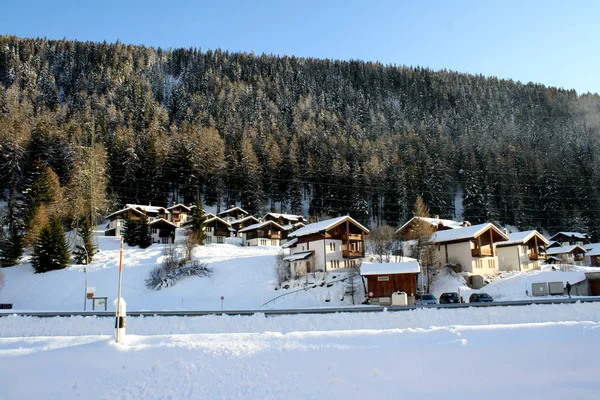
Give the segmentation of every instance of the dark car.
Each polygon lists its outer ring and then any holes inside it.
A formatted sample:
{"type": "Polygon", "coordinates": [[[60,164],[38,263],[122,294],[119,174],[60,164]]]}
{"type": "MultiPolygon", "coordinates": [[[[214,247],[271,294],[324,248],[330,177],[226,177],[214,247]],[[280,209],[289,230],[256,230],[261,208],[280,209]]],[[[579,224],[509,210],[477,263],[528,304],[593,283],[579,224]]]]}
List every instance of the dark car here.
{"type": "Polygon", "coordinates": [[[439,301],[440,304],[458,303],[462,303],[463,301],[462,296],[459,295],[459,293],[454,292],[450,292],[448,293],[444,293],[440,296],[439,301]]]}
{"type": "Polygon", "coordinates": [[[417,294],[415,298],[415,301],[416,305],[435,305],[437,304],[437,300],[434,295],[430,294],[424,294],[426,293],[422,294],[417,294]]]}
{"type": "Polygon", "coordinates": [[[469,300],[470,303],[483,302],[493,302],[493,299],[489,294],[485,293],[474,293],[470,295],[469,300]]]}

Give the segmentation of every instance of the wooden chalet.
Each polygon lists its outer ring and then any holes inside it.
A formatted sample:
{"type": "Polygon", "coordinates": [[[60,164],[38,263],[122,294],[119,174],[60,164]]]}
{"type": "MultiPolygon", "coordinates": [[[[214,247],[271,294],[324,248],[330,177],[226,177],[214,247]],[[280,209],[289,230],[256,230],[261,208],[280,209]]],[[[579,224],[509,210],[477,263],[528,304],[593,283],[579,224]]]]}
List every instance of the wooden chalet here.
{"type": "Polygon", "coordinates": [[[570,246],[566,246],[554,247],[547,250],[548,259],[547,263],[551,264],[554,263],[566,264],[583,265],[585,264],[586,251],[584,247],[579,245],[574,245],[570,246]]]}
{"type": "Polygon", "coordinates": [[[252,225],[260,223],[258,219],[253,216],[246,216],[246,217],[236,220],[235,220],[230,223],[232,228],[236,230],[238,236],[241,237],[240,230],[252,225]]]}
{"type": "Polygon", "coordinates": [[[171,244],[175,243],[175,233],[177,226],[173,223],[162,218],[158,218],[149,223],[149,226],[151,230],[152,243],[171,244]]]}
{"type": "Polygon", "coordinates": [[[546,260],[546,248],[548,241],[545,237],[535,230],[507,234],[508,240],[496,243],[496,248],[500,271],[526,271],[534,269],[539,269],[541,265],[541,260],[546,260]]]}
{"type": "Polygon", "coordinates": [[[283,227],[272,221],[266,221],[254,224],[240,230],[239,233],[242,234],[243,246],[279,246],[282,237],[283,227]]]}
{"type": "Polygon", "coordinates": [[[249,213],[239,207],[233,207],[231,208],[226,210],[218,213],[217,216],[225,221],[230,223],[236,220],[242,219],[243,218],[249,215],[249,213]]]}
{"type": "Polygon", "coordinates": [[[144,214],[143,212],[136,208],[127,207],[127,208],[117,211],[105,217],[109,222],[105,231],[105,236],[112,236],[121,237],[124,232],[125,226],[125,222],[129,219],[135,220],[139,220],[144,214]]]}
{"type": "Polygon", "coordinates": [[[309,255],[304,254],[305,258],[290,263],[291,272],[293,276],[319,271],[325,271],[342,268],[350,268],[358,266],[357,259],[365,256],[365,237],[370,231],[349,216],[343,216],[307,225],[287,235],[289,240],[285,247],[290,249],[290,256],[300,253],[313,252],[309,255]]]}
{"type": "Polygon", "coordinates": [[[452,264],[456,264],[460,265],[462,271],[474,274],[492,274],[498,272],[498,260],[496,252],[496,243],[508,240],[508,237],[491,223],[487,223],[456,229],[445,230],[436,232],[431,238],[432,243],[437,244],[438,258],[440,265],[452,264]]]}
{"type": "Polygon", "coordinates": [[[276,213],[270,212],[265,215],[262,219],[262,221],[272,221],[277,223],[282,226],[295,224],[299,222],[304,223],[307,221],[303,216],[299,215],[287,214],[276,213]]]}
{"type": "Polygon", "coordinates": [[[417,282],[418,276],[421,271],[419,263],[415,260],[409,261],[393,263],[362,263],[360,270],[362,276],[366,278],[367,284],[367,291],[369,298],[369,304],[375,304],[386,305],[391,304],[391,297],[394,292],[406,292],[408,299],[408,304],[414,304],[417,291],[417,282]]]}
{"type": "Polygon", "coordinates": [[[587,264],[593,267],[600,267],[600,243],[591,243],[583,247],[587,252],[586,251],[587,264]]]}
{"type": "Polygon", "coordinates": [[[191,214],[192,209],[180,203],[167,208],[167,211],[169,211],[169,221],[173,223],[179,227],[187,221],[191,214]]]}
{"type": "Polygon", "coordinates": [[[170,213],[165,207],[155,206],[147,205],[149,206],[142,205],[130,204],[126,204],[126,208],[134,208],[142,212],[147,216],[149,221],[151,222],[157,219],[161,218],[167,220],[171,219],[169,218],[170,213]]]}
{"type": "Polygon", "coordinates": [[[555,242],[559,243],[563,246],[571,246],[576,245],[583,246],[591,243],[590,235],[578,232],[559,232],[550,238],[550,242],[555,242]]]}
{"type": "Polygon", "coordinates": [[[212,243],[225,243],[225,239],[230,236],[232,232],[235,232],[229,223],[218,217],[213,217],[205,221],[205,243],[209,244],[212,243]]]}

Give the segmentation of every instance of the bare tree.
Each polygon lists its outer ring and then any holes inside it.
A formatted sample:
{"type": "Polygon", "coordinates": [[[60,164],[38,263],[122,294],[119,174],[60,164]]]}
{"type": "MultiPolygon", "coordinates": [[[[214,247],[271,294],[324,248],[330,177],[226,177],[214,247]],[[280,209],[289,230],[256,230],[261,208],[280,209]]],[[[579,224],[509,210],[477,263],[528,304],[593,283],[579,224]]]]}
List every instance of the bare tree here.
{"type": "Polygon", "coordinates": [[[290,262],[284,260],[285,254],[282,250],[275,256],[276,264],[275,262],[276,267],[276,271],[277,281],[278,285],[280,285],[291,278],[290,262]]]}
{"type": "Polygon", "coordinates": [[[412,256],[419,260],[422,267],[427,278],[427,293],[429,293],[432,273],[436,270],[436,266],[438,255],[432,240],[432,236],[435,232],[435,228],[426,220],[429,216],[429,209],[423,200],[421,196],[418,196],[415,205],[414,213],[416,217],[413,228],[410,239],[415,241],[412,247],[412,256]]]}
{"type": "Polygon", "coordinates": [[[379,263],[389,263],[391,260],[394,254],[399,248],[400,241],[392,228],[386,225],[378,226],[378,227],[371,231],[367,245],[371,254],[372,254],[379,263]]]}

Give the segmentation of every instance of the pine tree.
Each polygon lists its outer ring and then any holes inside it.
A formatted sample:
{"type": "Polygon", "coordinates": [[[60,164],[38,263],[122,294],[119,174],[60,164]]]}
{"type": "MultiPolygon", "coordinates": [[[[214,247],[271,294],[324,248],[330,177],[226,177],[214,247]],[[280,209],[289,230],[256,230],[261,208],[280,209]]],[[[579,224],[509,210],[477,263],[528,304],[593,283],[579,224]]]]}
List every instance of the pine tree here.
{"type": "Polygon", "coordinates": [[[80,239],[81,243],[77,245],[73,253],[75,260],[76,264],[83,264],[88,265],[92,260],[94,255],[95,249],[93,241],[93,232],[89,218],[84,217],[79,229],[77,233],[80,239]]]}
{"type": "Polygon", "coordinates": [[[16,192],[14,188],[10,192],[6,217],[4,221],[0,221],[4,225],[8,226],[8,231],[0,242],[0,267],[8,267],[18,264],[23,252],[23,237],[21,232],[22,222],[19,217],[17,208],[15,204],[16,196],[16,192]]]}
{"type": "Polygon", "coordinates": [[[195,207],[193,209],[191,217],[191,223],[188,234],[191,239],[195,245],[205,245],[205,224],[206,218],[201,203],[197,203],[199,204],[195,207]]]}
{"type": "Polygon", "coordinates": [[[49,219],[48,223],[41,230],[33,246],[33,250],[31,258],[31,263],[36,273],[42,273],[65,268],[70,258],[69,253],[68,245],[62,225],[60,220],[54,216],[49,219]]]}
{"type": "Polygon", "coordinates": [[[125,226],[123,233],[123,238],[124,242],[130,246],[136,246],[138,243],[138,227],[139,223],[137,219],[130,218],[126,219],[125,226]]]}
{"type": "Polygon", "coordinates": [[[136,232],[137,236],[137,243],[140,248],[146,248],[152,245],[152,241],[151,232],[147,216],[143,215],[140,219],[137,228],[136,232]]]}

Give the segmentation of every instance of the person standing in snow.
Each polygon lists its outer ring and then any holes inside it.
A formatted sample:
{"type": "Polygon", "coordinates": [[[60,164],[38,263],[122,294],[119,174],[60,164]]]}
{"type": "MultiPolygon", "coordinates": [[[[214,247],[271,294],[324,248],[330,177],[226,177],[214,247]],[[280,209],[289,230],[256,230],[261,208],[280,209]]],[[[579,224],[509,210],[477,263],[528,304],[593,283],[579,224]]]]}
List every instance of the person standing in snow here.
{"type": "Polygon", "coordinates": [[[571,298],[570,292],[571,290],[571,285],[567,280],[566,288],[569,299],[571,298]]]}

